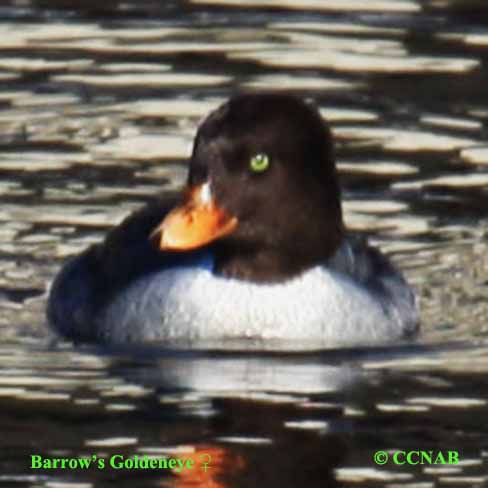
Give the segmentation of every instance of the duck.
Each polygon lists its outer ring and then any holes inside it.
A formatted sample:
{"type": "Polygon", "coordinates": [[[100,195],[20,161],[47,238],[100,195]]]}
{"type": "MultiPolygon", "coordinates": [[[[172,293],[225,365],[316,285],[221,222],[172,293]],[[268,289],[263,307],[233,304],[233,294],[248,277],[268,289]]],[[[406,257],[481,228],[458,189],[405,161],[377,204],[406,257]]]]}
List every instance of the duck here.
{"type": "Polygon", "coordinates": [[[134,213],[109,232],[103,242],[93,245],[64,264],[51,286],[47,306],[47,322],[57,335],[76,343],[119,344],[173,343],[193,347],[204,345],[224,348],[235,341],[252,344],[295,344],[299,348],[355,347],[407,340],[416,337],[419,327],[419,315],[415,293],[402,274],[381,251],[369,245],[366,239],[347,231],[343,219],[340,188],[331,129],[315,105],[293,94],[270,92],[236,94],[208,115],[198,127],[188,165],[189,169],[185,188],[178,194],[161,196],[134,213]]]}

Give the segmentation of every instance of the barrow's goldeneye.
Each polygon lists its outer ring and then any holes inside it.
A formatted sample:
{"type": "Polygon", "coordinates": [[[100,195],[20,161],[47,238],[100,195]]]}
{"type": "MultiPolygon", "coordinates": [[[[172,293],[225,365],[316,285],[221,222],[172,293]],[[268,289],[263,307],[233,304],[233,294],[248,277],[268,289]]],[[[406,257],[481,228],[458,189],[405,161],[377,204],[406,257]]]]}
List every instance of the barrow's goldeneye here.
{"type": "Polygon", "coordinates": [[[415,335],[418,327],[418,315],[414,293],[387,258],[362,240],[347,234],[343,225],[339,184],[335,165],[331,132],[315,107],[292,95],[262,93],[235,95],[207,117],[198,129],[190,161],[187,186],[181,196],[163,198],[130,216],[110,232],[103,243],[91,247],[64,266],[52,284],[47,311],[49,323],[60,334],[77,342],[121,343],[171,341],[194,345],[208,343],[225,346],[227,340],[294,341],[319,347],[349,346],[382,343],[415,335]]]}

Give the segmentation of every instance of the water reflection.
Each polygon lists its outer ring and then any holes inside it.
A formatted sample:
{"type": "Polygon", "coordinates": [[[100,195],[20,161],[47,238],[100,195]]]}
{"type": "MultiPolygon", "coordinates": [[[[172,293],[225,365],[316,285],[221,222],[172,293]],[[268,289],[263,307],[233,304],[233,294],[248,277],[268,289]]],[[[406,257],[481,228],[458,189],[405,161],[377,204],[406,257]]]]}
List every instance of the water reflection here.
{"type": "Polygon", "coordinates": [[[385,486],[404,481],[433,484],[451,478],[460,480],[456,486],[481,486],[486,480],[486,453],[483,447],[487,432],[479,420],[487,411],[488,403],[482,392],[486,390],[486,350],[466,347],[383,349],[283,355],[269,353],[240,355],[240,361],[259,364],[263,380],[259,383],[232,365],[232,354],[148,350],[135,354],[80,352],[70,348],[50,352],[30,346],[23,354],[16,348],[2,347],[1,356],[4,365],[0,377],[0,402],[3,435],[0,445],[7,468],[0,481],[28,487],[33,474],[29,466],[29,454],[51,457],[95,456],[106,460],[115,455],[194,458],[200,463],[193,471],[92,469],[84,471],[46,470],[36,473],[34,479],[39,483],[61,482],[103,484],[113,479],[124,486],[136,482],[146,487],[168,483],[172,486],[254,486],[264,479],[267,486],[298,486],[305,481],[311,486],[338,486],[373,483],[385,486]],[[461,463],[455,466],[395,465],[376,466],[372,461],[373,453],[379,451],[455,449],[459,451],[461,463]],[[292,365],[300,364],[317,373],[315,387],[291,391],[304,377],[292,365]],[[200,373],[198,386],[188,385],[186,372],[196,370],[205,362],[209,366],[200,373]],[[211,470],[201,470],[201,453],[210,454],[211,470]],[[220,385],[202,380],[205,374],[223,377],[220,385]],[[344,376],[344,366],[355,372],[354,381],[344,376]],[[287,386],[272,376],[290,376],[287,386]],[[234,371],[222,376],[222,365],[234,371]],[[337,378],[330,384],[334,363],[337,378]],[[465,364],[455,360],[462,355],[466,357],[465,364]],[[330,373],[327,377],[321,373],[322,367],[330,373]]]}

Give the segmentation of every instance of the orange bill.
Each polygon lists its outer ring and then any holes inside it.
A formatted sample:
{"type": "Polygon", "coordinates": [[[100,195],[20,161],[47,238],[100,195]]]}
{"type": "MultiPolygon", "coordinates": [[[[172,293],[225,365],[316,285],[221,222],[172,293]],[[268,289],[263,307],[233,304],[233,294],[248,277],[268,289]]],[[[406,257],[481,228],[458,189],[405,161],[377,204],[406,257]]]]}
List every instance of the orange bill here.
{"type": "Polygon", "coordinates": [[[171,211],[151,234],[151,238],[157,238],[160,250],[190,250],[199,248],[233,232],[238,224],[237,219],[218,207],[212,197],[208,182],[190,189],[188,196],[185,202],[171,211]]]}

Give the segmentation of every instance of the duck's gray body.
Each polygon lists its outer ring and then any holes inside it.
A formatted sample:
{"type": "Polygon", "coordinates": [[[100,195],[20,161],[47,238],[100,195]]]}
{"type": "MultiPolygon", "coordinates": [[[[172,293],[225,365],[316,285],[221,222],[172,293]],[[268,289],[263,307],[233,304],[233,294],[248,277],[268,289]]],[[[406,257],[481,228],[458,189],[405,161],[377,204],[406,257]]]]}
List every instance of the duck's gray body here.
{"type": "Polygon", "coordinates": [[[53,284],[49,301],[49,318],[51,323],[62,335],[77,340],[100,341],[111,344],[135,342],[174,341],[196,344],[245,338],[259,340],[297,341],[321,347],[348,346],[389,342],[413,335],[417,329],[418,316],[413,293],[404,280],[383,255],[358,241],[346,240],[330,262],[310,269],[295,278],[279,283],[255,283],[218,276],[213,271],[213,259],[210,253],[199,253],[193,262],[152,271],[136,279],[102,305],[98,305],[95,294],[104,292],[93,285],[99,281],[96,268],[88,265],[89,256],[83,255],[67,263],[53,284]]]}

